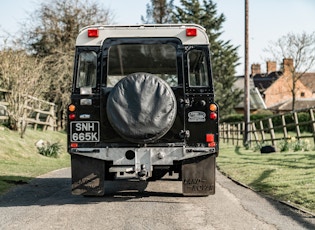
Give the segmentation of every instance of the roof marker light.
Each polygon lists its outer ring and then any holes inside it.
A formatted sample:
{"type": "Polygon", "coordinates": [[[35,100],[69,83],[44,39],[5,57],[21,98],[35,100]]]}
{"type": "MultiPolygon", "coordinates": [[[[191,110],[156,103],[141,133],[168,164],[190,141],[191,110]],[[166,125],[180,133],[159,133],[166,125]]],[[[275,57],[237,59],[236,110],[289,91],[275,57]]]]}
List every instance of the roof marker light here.
{"type": "Polygon", "coordinates": [[[88,29],[88,37],[98,37],[99,35],[99,30],[94,28],[95,29],[88,29]]]}
{"type": "Polygon", "coordinates": [[[197,29],[195,28],[186,28],[186,36],[197,36],[197,29]]]}

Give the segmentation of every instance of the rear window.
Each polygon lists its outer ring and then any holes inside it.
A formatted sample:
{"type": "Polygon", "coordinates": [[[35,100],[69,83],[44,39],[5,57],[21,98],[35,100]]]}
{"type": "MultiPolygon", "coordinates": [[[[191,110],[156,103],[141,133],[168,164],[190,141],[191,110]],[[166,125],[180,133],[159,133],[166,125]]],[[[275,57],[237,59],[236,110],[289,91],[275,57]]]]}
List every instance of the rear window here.
{"type": "Polygon", "coordinates": [[[176,49],[173,45],[167,44],[121,44],[119,45],[111,46],[109,50],[108,59],[108,65],[107,86],[110,87],[114,86],[118,81],[126,76],[126,75],[138,72],[144,72],[153,74],[161,78],[166,81],[169,85],[173,87],[178,85],[177,67],[176,56],[176,49]]]}

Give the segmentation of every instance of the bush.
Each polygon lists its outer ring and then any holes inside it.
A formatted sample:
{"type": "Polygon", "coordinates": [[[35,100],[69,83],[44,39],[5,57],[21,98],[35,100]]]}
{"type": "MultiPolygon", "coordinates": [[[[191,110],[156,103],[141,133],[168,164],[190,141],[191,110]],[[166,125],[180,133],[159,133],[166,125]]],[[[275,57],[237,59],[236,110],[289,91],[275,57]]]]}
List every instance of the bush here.
{"type": "Polygon", "coordinates": [[[46,143],[48,144],[41,146],[43,147],[37,147],[39,154],[40,154],[44,156],[51,157],[55,157],[55,158],[57,157],[59,153],[61,148],[61,144],[57,142],[58,143],[52,143],[54,144],[46,143]]]}
{"type": "Polygon", "coordinates": [[[286,140],[281,140],[283,141],[279,142],[279,148],[280,152],[285,152],[289,151],[290,145],[289,147],[289,142],[286,140]]]}

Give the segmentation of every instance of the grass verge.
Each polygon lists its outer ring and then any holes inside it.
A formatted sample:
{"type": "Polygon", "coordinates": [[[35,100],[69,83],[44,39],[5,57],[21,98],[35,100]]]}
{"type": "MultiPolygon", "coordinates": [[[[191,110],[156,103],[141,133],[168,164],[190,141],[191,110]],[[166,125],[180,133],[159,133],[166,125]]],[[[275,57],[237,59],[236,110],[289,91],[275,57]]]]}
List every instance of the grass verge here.
{"type": "Polygon", "coordinates": [[[61,132],[27,130],[24,139],[20,138],[18,133],[5,128],[1,127],[0,134],[0,195],[4,193],[17,184],[21,184],[26,183],[35,177],[53,170],[70,166],[70,157],[68,153],[66,153],[66,134],[61,132]],[[61,146],[60,154],[56,158],[48,157],[39,154],[38,150],[35,145],[36,142],[41,139],[53,143],[59,142],[61,146]]]}
{"type": "Polygon", "coordinates": [[[220,143],[220,154],[217,159],[217,163],[219,170],[233,179],[247,185],[254,190],[273,197],[279,200],[294,204],[294,205],[315,213],[315,151],[280,152],[269,154],[261,154],[252,150],[236,146],[230,144],[220,143]]]}

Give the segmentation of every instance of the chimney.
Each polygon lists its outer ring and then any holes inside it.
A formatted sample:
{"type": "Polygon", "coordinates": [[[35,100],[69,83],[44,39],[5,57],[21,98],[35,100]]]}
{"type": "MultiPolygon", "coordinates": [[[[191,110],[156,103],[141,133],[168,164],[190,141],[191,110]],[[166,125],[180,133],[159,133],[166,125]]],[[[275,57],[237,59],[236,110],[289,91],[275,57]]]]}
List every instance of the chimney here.
{"type": "Polygon", "coordinates": [[[267,61],[266,64],[267,70],[267,74],[269,74],[273,72],[276,72],[276,67],[277,69],[276,62],[274,61],[267,61]]]}
{"type": "Polygon", "coordinates": [[[261,69],[260,64],[252,64],[251,67],[251,75],[252,77],[256,75],[256,74],[260,74],[261,73],[261,69]]]}
{"type": "Polygon", "coordinates": [[[283,61],[283,75],[287,75],[287,76],[292,74],[293,68],[293,59],[291,58],[284,58],[283,61]]]}

